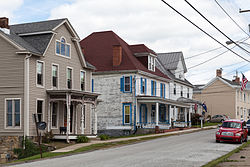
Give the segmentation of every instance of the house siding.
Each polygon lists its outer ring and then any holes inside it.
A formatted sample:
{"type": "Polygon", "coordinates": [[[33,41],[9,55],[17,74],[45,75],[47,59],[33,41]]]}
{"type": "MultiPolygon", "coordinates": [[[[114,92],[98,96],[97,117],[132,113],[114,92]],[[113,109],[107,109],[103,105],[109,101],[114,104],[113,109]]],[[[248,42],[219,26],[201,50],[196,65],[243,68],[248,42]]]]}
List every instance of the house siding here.
{"type": "Polygon", "coordinates": [[[0,119],[1,117],[0,126],[0,136],[11,135],[9,136],[16,135],[22,135],[23,131],[23,115],[24,108],[23,110],[24,90],[24,56],[15,54],[18,50],[12,45],[0,36],[0,47],[1,45],[0,54],[1,63],[0,68],[0,119]],[[5,99],[7,98],[20,98],[21,100],[21,118],[20,116],[21,122],[21,128],[19,129],[5,129],[6,122],[5,119],[5,99]]]}

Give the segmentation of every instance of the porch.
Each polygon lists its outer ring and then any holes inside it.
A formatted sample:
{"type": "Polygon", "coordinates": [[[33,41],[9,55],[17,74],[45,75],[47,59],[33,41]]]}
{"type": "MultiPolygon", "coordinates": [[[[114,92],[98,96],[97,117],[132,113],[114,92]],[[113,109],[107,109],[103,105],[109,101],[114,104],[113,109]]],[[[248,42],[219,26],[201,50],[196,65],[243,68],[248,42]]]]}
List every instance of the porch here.
{"type": "Polygon", "coordinates": [[[68,143],[72,139],[76,139],[77,135],[90,134],[89,136],[96,136],[97,132],[97,114],[95,109],[97,104],[97,100],[98,94],[94,93],[87,92],[74,90],[47,90],[48,100],[48,123],[47,130],[53,132],[55,139],[66,139],[68,143]]]}

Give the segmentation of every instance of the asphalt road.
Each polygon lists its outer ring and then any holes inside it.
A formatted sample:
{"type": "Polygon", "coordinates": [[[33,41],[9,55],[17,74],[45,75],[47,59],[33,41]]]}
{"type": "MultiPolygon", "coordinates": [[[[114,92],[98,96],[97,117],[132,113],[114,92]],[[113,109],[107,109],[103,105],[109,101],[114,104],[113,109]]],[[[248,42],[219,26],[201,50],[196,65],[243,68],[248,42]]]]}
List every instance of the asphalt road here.
{"type": "Polygon", "coordinates": [[[238,144],[220,143],[215,143],[215,129],[211,130],[208,130],[175,136],[166,137],[152,140],[140,143],[119,147],[101,150],[59,158],[56,158],[28,163],[17,165],[15,166],[22,167],[77,167],[79,166],[88,167],[148,167],[196,167],[201,166],[212,160],[217,158],[223,155],[241,145],[238,144]]]}

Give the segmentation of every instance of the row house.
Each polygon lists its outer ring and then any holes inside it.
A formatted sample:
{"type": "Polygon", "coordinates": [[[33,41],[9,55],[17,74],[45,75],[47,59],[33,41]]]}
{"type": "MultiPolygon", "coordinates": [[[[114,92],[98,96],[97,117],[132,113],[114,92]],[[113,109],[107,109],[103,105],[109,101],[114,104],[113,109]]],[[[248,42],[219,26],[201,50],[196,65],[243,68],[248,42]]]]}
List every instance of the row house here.
{"type": "Polygon", "coordinates": [[[95,68],[89,63],[85,59],[81,49],[79,41],[80,39],[68,19],[61,19],[21,24],[8,25],[8,18],[1,18],[1,23],[0,38],[0,72],[0,104],[0,136],[24,136],[31,137],[36,136],[36,131],[34,119],[34,113],[39,122],[46,122],[47,126],[46,131],[52,131],[57,139],[67,139],[67,141],[76,137],[76,135],[83,134],[87,135],[96,134],[97,128],[97,124],[95,108],[96,108],[98,94],[92,92],[92,73],[95,68]]]}
{"type": "Polygon", "coordinates": [[[204,101],[206,104],[208,113],[207,111],[206,115],[209,116],[208,115],[212,116],[220,114],[228,115],[230,118],[235,119],[243,120],[247,121],[250,117],[250,99],[249,95],[250,93],[250,89],[249,84],[247,85],[245,90],[241,90],[240,78],[239,78],[237,72],[235,78],[236,79],[231,80],[225,79],[227,78],[222,77],[222,69],[217,69],[216,72],[216,77],[214,78],[206,84],[204,85],[197,85],[196,91],[194,91],[194,93],[193,98],[200,101],[204,101]]]}
{"type": "Polygon", "coordinates": [[[116,34],[111,31],[106,31],[102,32],[96,32],[89,35],[80,42],[84,54],[87,61],[94,65],[97,69],[93,73],[93,85],[96,92],[101,94],[99,97],[101,101],[97,107],[98,125],[98,132],[113,135],[119,135],[130,134],[138,128],[153,129],[158,126],[162,129],[167,129],[171,127],[171,122],[183,126],[187,126],[190,121],[190,115],[192,108],[190,102],[192,99],[192,86],[188,81],[184,79],[184,73],[186,72],[186,67],[183,63],[183,56],[178,56],[177,67],[174,69],[168,69],[164,60],[159,59],[159,57],[165,57],[169,55],[159,55],[147,47],[143,44],[133,45],[128,44],[116,34]],[[166,71],[172,75],[181,76],[181,78],[167,75],[166,71]],[[178,73],[181,68],[185,69],[178,73]]]}

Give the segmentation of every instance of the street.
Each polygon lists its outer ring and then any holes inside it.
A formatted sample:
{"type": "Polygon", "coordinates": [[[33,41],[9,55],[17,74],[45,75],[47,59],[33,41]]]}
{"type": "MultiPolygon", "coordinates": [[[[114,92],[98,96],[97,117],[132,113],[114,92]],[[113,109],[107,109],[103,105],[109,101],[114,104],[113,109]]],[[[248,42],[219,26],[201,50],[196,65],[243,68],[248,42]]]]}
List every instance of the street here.
{"type": "Polygon", "coordinates": [[[105,167],[122,167],[133,166],[137,167],[146,166],[153,166],[158,167],[162,166],[175,167],[192,166],[197,167],[205,164],[210,161],[219,157],[225,154],[239,146],[239,144],[219,143],[215,143],[215,129],[207,130],[186,134],[167,137],[152,140],[135,144],[128,145],[120,147],[113,148],[101,150],[59,158],[54,158],[46,160],[29,163],[20,164],[15,166],[22,167],[41,167],[45,166],[62,167],[77,167],[75,166],[94,167],[98,166],[105,167]]]}

